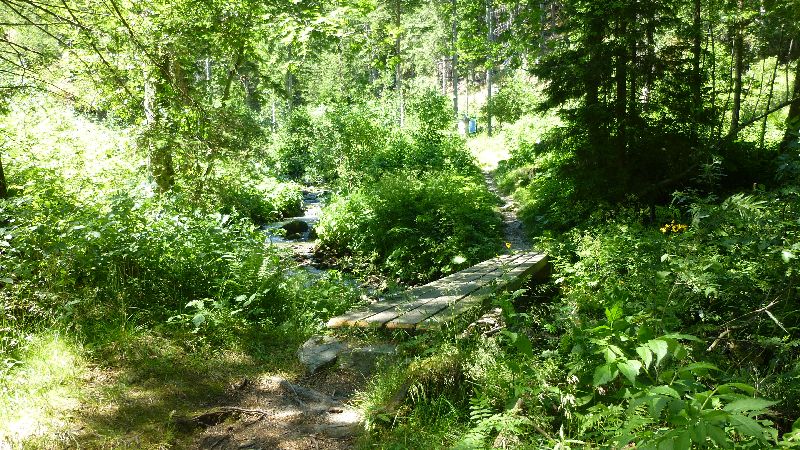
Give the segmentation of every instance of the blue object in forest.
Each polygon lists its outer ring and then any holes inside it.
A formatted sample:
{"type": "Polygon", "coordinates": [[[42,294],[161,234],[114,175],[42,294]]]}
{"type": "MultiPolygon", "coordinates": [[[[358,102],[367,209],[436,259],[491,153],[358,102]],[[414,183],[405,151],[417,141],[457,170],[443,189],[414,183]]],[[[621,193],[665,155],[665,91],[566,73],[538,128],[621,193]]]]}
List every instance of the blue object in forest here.
{"type": "Polygon", "coordinates": [[[477,131],[477,123],[475,119],[470,117],[469,121],[468,130],[469,134],[475,134],[477,131]]]}

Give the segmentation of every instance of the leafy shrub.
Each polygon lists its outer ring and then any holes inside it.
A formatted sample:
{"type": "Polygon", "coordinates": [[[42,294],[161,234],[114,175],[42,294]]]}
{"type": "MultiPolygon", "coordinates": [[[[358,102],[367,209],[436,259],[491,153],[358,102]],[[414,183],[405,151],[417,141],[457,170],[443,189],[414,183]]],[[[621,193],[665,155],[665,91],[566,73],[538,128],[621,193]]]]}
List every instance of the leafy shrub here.
{"type": "Polygon", "coordinates": [[[447,97],[441,95],[437,89],[428,88],[414,94],[408,103],[408,109],[411,113],[411,118],[410,122],[407,126],[412,130],[423,133],[427,133],[449,129],[454,121],[454,115],[452,107],[452,101],[447,97]]]}
{"type": "Polygon", "coordinates": [[[315,183],[336,183],[344,189],[350,189],[376,180],[388,173],[401,170],[413,170],[421,172],[447,169],[466,175],[476,174],[477,170],[463,140],[444,131],[450,125],[452,113],[446,99],[434,91],[425,91],[412,98],[413,111],[407,127],[399,130],[392,124],[384,123],[379,115],[365,106],[356,105],[345,108],[319,108],[310,112],[304,110],[294,112],[273,143],[273,151],[282,175],[291,179],[315,183]]]}
{"type": "Polygon", "coordinates": [[[296,109],[288,117],[273,142],[273,148],[278,164],[278,170],[281,175],[293,180],[301,180],[306,172],[306,167],[309,163],[313,144],[314,128],[311,117],[305,109],[296,109]]]}
{"type": "Polygon", "coordinates": [[[584,195],[583,185],[575,179],[575,158],[571,145],[571,139],[562,128],[557,128],[545,133],[540,140],[531,140],[523,137],[529,129],[521,123],[519,137],[510,139],[508,143],[516,146],[511,148],[511,158],[498,166],[499,182],[501,189],[511,192],[521,207],[519,214],[530,234],[537,235],[547,230],[564,231],[582,222],[598,204],[591,195],[584,195]]]}
{"type": "MultiPolygon", "coordinates": [[[[292,321],[295,325],[314,326],[328,314],[350,303],[356,295],[347,289],[336,290],[337,279],[316,282],[297,272],[290,258],[275,248],[265,247],[264,235],[251,223],[297,212],[301,202],[300,187],[295,184],[279,182],[246,160],[236,165],[218,162],[199,193],[178,185],[172,194],[156,196],[144,175],[145,164],[132,150],[129,136],[57,109],[52,115],[63,119],[61,126],[43,130],[25,128],[25,119],[13,115],[5,118],[14,138],[27,145],[10,146],[3,160],[14,196],[0,202],[0,300],[0,322],[22,327],[39,322],[49,323],[66,318],[65,324],[89,335],[99,333],[112,322],[134,320],[150,324],[191,313],[200,303],[226,321],[225,326],[279,325],[292,321]],[[309,311],[304,304],[319,304],[321,312],[309,311]]],[[[15,337],[3,326],[0,338],[15,337]]],[[[198,330],[213,332],[208,322],[198,330]]],[[[186,323],[193,328],[194,313],[186,323]]]]}
{"type": "Polygon", "coordinates": [[[295,183],[283,183],[263,173],[250,173],[240,170],[229,170],[225,171],[215,179],[207,181],[212,188],[215,199],[204,200],[205,204],[220,205],[216,208],[223,214],[236,215],[250,218],[255,224],[263,224],[275,221],[283,217],[296,216],[302,214],[302,192],[300,186],[295,183]]]}
{"type": "Polygon", "coordinates": [[[46,203],[38,197],[18,197],[0,203],[0,220],[3,224],[2,267],[7,274],[2,292],[9,304],[4,313],[17,319],[29,316],[74,318],[73,326],[91,334],[93,326],[133,315],[141,320],[157,322],[191,313],[192,326],[213,331],[211,318],[216,318],[217,328],[221,329],[238,321],[240,325],[254,323],[279,325],[285,321],[314,327],[324,317],[343,310],[356,296],[352,291],[337,291],[334,282],[309,280],[300,274],[286,271],[294,266],[283,253],[265,244],[264,236],[247,220],[220,214],[188,213],[171,209],[169,203],[120,193],[111,197],[106,209],[77,204],[48,190],[46,203]],[[214,314],[199,314],[213,309],[214,314]],[[42,221],[43,217],[59,218],[42,221]]]}
{"type": "MultiPolygon", "coordinates": [[[[500,87],[496,94],[492,96],[492,113],[494,118],[499,122],[505,124],[511,124],[517,121],[522,117],[535,109],[537,102],[537,93],[535,89],[535,84],[533,83],[520,73],[515,73],[513,76],[500,83],[500,87]]],[[[481,115],[485,118],[487,114],[487,106],[485,103],[481,108],[481,115]]]]}
{"type": "Polygon", "coordinates": [[[420,176],[415,173],[403,172],[392,175],[387,175],[369,188],[358,189],[349,196],[335,198],[325,211],[318,227],[321,249],[329,255],[349,258],[365,272],[380,271],[405,281],[420,282],[433,279],[493,256],[499,248],[501,233],[501,222],[492,208],[496,200],[481,183],[473,179],[446,172],[433,172],[420,176]]]}

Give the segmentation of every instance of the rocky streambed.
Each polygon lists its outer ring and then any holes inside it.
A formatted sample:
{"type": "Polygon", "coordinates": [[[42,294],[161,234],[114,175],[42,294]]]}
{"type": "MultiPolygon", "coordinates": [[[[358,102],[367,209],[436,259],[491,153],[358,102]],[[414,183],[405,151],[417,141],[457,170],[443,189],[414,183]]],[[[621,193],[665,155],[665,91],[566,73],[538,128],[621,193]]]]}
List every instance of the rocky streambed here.
{"type": "Polygon", "coordinates": [[[302,215],[284,218],[282,221],[266,224],[261,227],[267,236],[269,244],[290,249],[294,254],[296,259],[305,267],[312,272],[320,262],[315,260],[314,255],[315,242],[317,237],[315,228],[321,216],[322,210],[331,193],[323,188],[311,186],[303,188],[302,215]]]}

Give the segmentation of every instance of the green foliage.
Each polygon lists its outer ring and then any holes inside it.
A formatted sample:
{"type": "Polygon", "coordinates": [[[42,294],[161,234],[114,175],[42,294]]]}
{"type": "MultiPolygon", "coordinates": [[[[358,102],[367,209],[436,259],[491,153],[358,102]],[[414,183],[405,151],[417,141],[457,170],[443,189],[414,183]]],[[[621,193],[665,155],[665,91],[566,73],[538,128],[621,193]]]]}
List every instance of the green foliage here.
{"type": "MultiPolygon", "coordinates": [[[[537,83],[525,76],[520,72],[515,72],[500,83],[500,88],[497,93],[492,96],[492,112],[493,118],[502,124],[507,125],[513,124],[523,117],[533,112],[537,108],[539,94],[536,90],[537,83]]],[[[481,115],[485,118],[487,114],[487,103],[481,107],[481,115]]]]}
{"type": "Polygon", "coordinates": [[[519,214],[533,236],[545,230],[564,231],[579,223],[591,214],[592,207],[597,205],[593,195],[582,195],[589,187],[575,179],[576,159],[573,150],[575,139],[566,128],[557,128],[544,133],[540,128],[531,130],[528,125],[530,119],[523,119],[515,127],[518,131],[510,135],[511,157],[508,161],[502,162],[498,169],[500,188],[512,193],[522,207],[519,214]],[[537,134],[542,137],[535,138],[537,134]]]}
{"type": "Polygon", "coordinates": [[[287,119],[282,131],[275,139],[273,144],[279,171],[283,176],[297,180],[301,179],[305,173],[305,168],[309,163],[311,147],[313,143],[313,130],[311,118],[305,110],[299,109],[294,111],[287,119]]]}
{"type": "Polygon", "coordinates": [[[316,183],[336,183],[345,190],[374,181],[387,173],[404,169],[423,171],[447,169],[464,174],[476,174],[476,168],[461,139],[443,131],[449,124],[451,114],[444,98],[432,91],[425,91],[413,99],[413,105],[418,108],[408,128],[398,130],[382,121],[380,114],[364,106],[330,107],[320,107],[311,111],[297,110],[290,116],[289,123],[280,129],[272,147],[281,174],[287,178],[316,183]]]}
{"type": "Polygon", "coordinates": [[[605,438],[612,436],[615,445],[623,446],[633,442],[643,448],[658,448],[667,445],[683,448],[713,444],[724,448],[754,444],[763,448],[778,437],[771,421],[758,417],[768,413],[767,408],[779,402],[753,398],[754,388],[744,383],[718,383],[715,376],[720,370],[713,364],[693,361],[691,348],[684,342],[703,342],[691,335],[675,334],[653,337],[652,331],[645,326],[633,326],[631,318],[621,317],[622,307],[606,310],[607,324],[573,334],[574,343],[569,355],[571,372],[576,374],[579,380],[577,396],[591,395],[597,404],[586,403],[587,423],[581,425],[583,438],[591,436],[591,416],[595,414],[606,415],[602,420],[621,425],[619,429],[605,428],[600,431],[605,438]],[[588,385],[588,391],[579,392],[582,385],[588,385]],[[609,405],[617,402],[621,408],[614,409],[609,405]]]}
{"type": "Polygon", "coordinates": [[[452,104],[447,97],[440,94],[438,90],[428,88],[413,96],[409,103],[408,108],[412,112],[413,118],[416,124],[411,123],[410,128],[419,130],[418,132],[427,135],[450,128],[453,120],[452,104]]]}
{"type": "Polygon", "coordinates": [[[263,224],[275,221],[284,217],[299,216],[302,212],[302,192],[300,186],[294,183],[282,183],[273,178],[263,171],[255,171],[249,173],[231,168],[223,171],[218,177],[208,181],[208,185],[212,188],[213,198],[204,200],[204,204],[217,204],[221,213],[236,216],[248,217],[256,224],[263,224]]]}
{"type": "Polygon", "coordinates": [[[339,312],[357,296],[352,290],[334,288],[345,280],[332,276],[312,280],[296,270],[286,254],[270,246],[252,221],[262,222],[298,212],[301,201],[299,185],[279,183],[267,171],[245,161],[237,165],[220,165],[205,183],[206,189],[191,196],[180,184],[171,195],[155,196],[153,186],[136,173],[140,160],[130,152],[128,136],[56,107],[49,114],[33,109],[42,116],[41,128],[27,126],[27,118],[15,111],[5,119],[13,142],[6,160],[13,196],[0,202],[0,268],[4,274],[0,294],[3,299],[2,320],[21,325],[60,320],[90,338],[98,337],[107,322],[135,320],[155,324],[168,320],[221,338],[236,329],[252,325],[281,327],[285,323],[312,328],[331,313],[339,312]],[[213,311],[217,326],[211,327],[196,315],[198,310],[213,311]],[[60,127],[51,127],[48,118],[60,121],[60,127]],[[315,305],[312,311],[302,304],[315,305]]]}
{"type": "Polygon", "coordinates": [[[330,255],[350,259],[355,266],[366,272],[382,272],[405,281],[420,282],[437,278],[444,274],[466,267],[494,255],[500,244],[500,221],[492,209],[495,199],[482,184],[473,179],[445,172],[431,172],[421,176],[412,172],[402,172],[392,175],[387,175],[370,186],[355,191],[347,197],[336,197],[326,209],[318,227],[321,248],[330,255]]]}

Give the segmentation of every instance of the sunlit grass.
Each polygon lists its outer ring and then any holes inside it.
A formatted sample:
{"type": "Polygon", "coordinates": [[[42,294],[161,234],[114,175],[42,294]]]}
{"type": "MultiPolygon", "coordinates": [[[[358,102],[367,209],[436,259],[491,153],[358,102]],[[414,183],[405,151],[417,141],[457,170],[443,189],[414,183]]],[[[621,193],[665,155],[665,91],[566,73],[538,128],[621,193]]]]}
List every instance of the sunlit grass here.
{"type": "Polygon", "coordinates": [[[0,449],[111,448],[117,447],[142,449],[185,448],[191,436],[176,433],[170,419],[173,414],[194,414],[224,399],[229,386],[245,377],[254,380],[264,376],[278,375],[291,378],[297,376],[301,369],[292,353],[299,344],[290,337],[280,336],[268,337],[258,331],[222,347],[198,346],[189,337],[178,334],[163,335],[151,329],[128,327],[108,327],[103,341],[84,345],[57,331],[48,331],[28,336],[20,350],[2,357],[6,362],[17,361],[13,368],[0,373],[0,449]]]}
{"type": "Polygon", "coordinates": [[[504,136],[499,133],[490,137],[484,134],[477,135],[472,137],[467,140],[468,147],[482,169],[487,170],[495,170],[499,162],[509,158],[510,154],[504,143],[504,136]]]}
{"type": "Polygon", "coordinates": [[[81,379],[86,371],[86,362],[81,356],[81,349],[78,344],[55,332],[48,332],[27,337],[28,343],[18,357],[20,361],[11,371],[0,373],[0,419],[0,447],[5,443],[16,447],[26,443],[26,447],[37,447],[46,448],[55,446],[57,441],[63,441],[69,434],[70,418],[80,405],[80,393],[81,379]]]}

